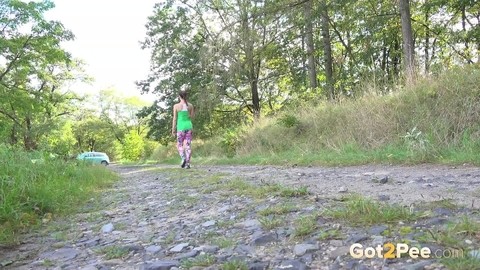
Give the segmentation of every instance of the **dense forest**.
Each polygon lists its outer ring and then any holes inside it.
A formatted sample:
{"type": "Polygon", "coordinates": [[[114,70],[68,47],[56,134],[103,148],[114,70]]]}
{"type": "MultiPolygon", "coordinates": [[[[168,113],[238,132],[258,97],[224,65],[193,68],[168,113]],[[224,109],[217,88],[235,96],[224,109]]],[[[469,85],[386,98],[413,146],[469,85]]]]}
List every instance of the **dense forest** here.
{"type": "Polygon", "coordinates": [[[48,0],[29,2],[14,0],[1,0],[0,6],[0,143],[30,150],[44,150],[64,156],[70,156],[87,149],[107,152],[118,159],[135,160],[148,157],[159,143],[166,144],[174,139],[170,136],[171,108],[179,90],[189,90],[189,101],[196,105],[195,132],[197,138],[206,139],[231,132],[235,128],[304,104],[340,104],[346,100],[355,100],[367,94],[390,95],[422,78],[436,75],[453,68],[478,64],[480,57],[480,3],[472,0],[373,1],[367,0],[314,1],[310,0],[261,0],[257,1],[237,0],[172,0],[162,1],[155,5],[147,21],[142,48],[151,51],[151,69],[148,78],[137,78],[139,92],[156,94],[158,98],[151,107],[135,98],[120,97],[111,89],[100,89],[96,97],[86,97],[69,91],[67,86],[71,81],[86,80],[95,74],[84,74],[82,61],[62,48],[62,42],[74,40],[74,35],[59,22],[45,19],[45,12],[54,8],[53,2],[48,0]]]}

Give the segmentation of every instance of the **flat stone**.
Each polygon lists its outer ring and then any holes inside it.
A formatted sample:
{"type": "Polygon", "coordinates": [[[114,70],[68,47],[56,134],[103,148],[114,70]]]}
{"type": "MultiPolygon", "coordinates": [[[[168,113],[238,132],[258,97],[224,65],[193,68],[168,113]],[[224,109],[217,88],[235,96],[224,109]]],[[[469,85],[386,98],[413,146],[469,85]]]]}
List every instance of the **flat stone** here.
{"type": "Polygon", "coordinates": [[[217,252],[220,248],[217,246],[203,245],[205,246],[202,246],[194,248],[194,250],[197,250],[203,252],[212,254],[217,252]]]}
{"type": "Polygon", "coordinates": [[[313,262],[314,258],[313,259],[313,255],[312,253],[308,253],[304,255],[303,255],[300,260],[306,264],[309,265],[313,262]]]}
{"type": "Polygon", "coordinates": [[[444,224],[448,222],[448,219],[439,217],[435,217],[427,220],[425,226],[429,227],[430,226],[440,225],[444,224]]]}
{"type": "Polygon", "coordinates": [[[252,220],[247,220],[241,223],[243,226],[244,227],[248,228],[255,227],[260,227],[261,225],[261,224],[258,220],[254,219],[252,220]]]}
{"type": "Polygon", "coordinates": [[[144,247],[140,245],[128,245],[123,248],[127,250],[128,251],[132,251],[138,253],[142,252],[144,251],[144,247]]]}
{"type": "Polygon", "coordinates": [[[267,262],[254,262],[249,264],[248,265],[248,269],[251,270],[264,270],[268,269],[269,265],[269,263],[267,262]]]}
{"type": "Polygon", "coordinates": [[[386,201],[390,200],[390,196],[389,195],[385,195],[381,194],[382,195],[378,195],[377,197],[379,201],[386,201]]]}
{"type": "Polygon", "coordinates": [[[320,248],[316,245],[310,244],[296,244],[293,250],[295,255],[299,257],[304,255],[308,252],[317,250],[320,248]]]}
{"type": "Polygon", "coordinates": [[[437,215],[442,216],[449,216],[453,215],[453,214],[452,210],[444,208],[435,208],[433,212],[437,215]]]}
{"type": "Polygon", "coordinates": [[[180,265],[179,261],[169,260],[165,260],[167,261],[158,261],[150,263],[146,263],[141,266],[140,270],[169,270],[173,268],[173,267],[177,267],[180,265]]]}
{"type": "Polygon", "coordinates": [[[434,262],[430,260],[425,260],[427,261],[422,261],[409,265],[404,266],[404,268],[402,269],[409,270],[422,270],[427,266],[431,265],[434,262]]]}
{"type": "Polygon", "coordinates": [[[372,244],[374,248],[378,246],[378,245],[383,246],[385,239],[385,237],[376,235],[372,236],[372,244]]]}
{"type": "Polygon", "coordinates": [[[279,267],[273,268],[276,270],[283,270],[287,269],[296,270],[305,270],[307,269],[306,265],[302,262],[298,260],[285,260],[287,261],[282,261],[279,267]]]}
{"type": "Polygon", "coordinates": [[[330,240],[329,243],[329,245],[335,247],[339,247],[343,246],[343,241],[341,240],[330,240]]]}
{"type": "Polygon", "coordinates": [[[162,248],[161,247],[156,245],[151,245],[153,246],[150,246],[146,248],[146,252],[151,254],[155,254],[161,251],[162,248]]]}
{"type": "Polygon", "coordinates": [[[204,222],[202,225],[202,227],[206,227],[206,228],[214,226],[216,223],[216,221],[212,220],[210,221],[204,222]]]}
{"type": "Polygon", "coordinates": [[[225,212],[229,210],[230,208],[230,206],[228,205],[224,206],[222,208],[218,209],[218,212],[225,212]]]}
{"type": "Polygon", "coordinates": [[[278,241],[276,234],[270,233],[268,234],[267,234],[257,237],[252,241],[254,245],[264,245],[269,243],[278,241]]]}
{"type": "Polygon", "coordinates": [[[113,259],[105,261],[101,264],[108,266],[120,265],[124,264],[124,261],[119,259],[113,259]]]}
{"type": "Polygon", "coordinates": [[[47,252],[39,256],[41,259],[45,259],[57,261],[68,261],[74,259],[78,254],[77,250],[76,250],[72,248],[64,248],[51,252],[47,252]]]}
{"type": "Polygon", "coordinates": [[[100,241],[100,238],[96,238],[89,240],[81,244],[85,245],[85,247],[94,247],[98,245],[100,241]]]}
{"type": "Polygon", "coordinates": [[[0,266],[4,267],[10,265],[14,263],[14,261],[10,260],[4,260],[0,262],[0,266]]]}
{"type": "Polygon", "coordinates": [[[357,234],[355,235],[351,235],[346,241],[346,242],[357,243],[367,240],[369,237],[367,235],[363,234],[357,234]]]}
{"type": "Polygon", "coordinates": [[[374,235],[381,235],[384,231],[388,229],[388,226],[384,225],[378,225],[371,227],[369,230],[369,234],[374,235]]]}
{"type": "Polygon", "coordinates": [[[85,266],[81,268],[78,269],[80,270],[98,270],[98,268],[94,265],[87,265],[89,266],[85,266]]]}
{"type": "Polygon", "coordinates": [[[181,254],[173,258],[175,260],[182,261],[180,260],[196,257],[199,253],[199,251],[195,250],[191,250],[191,251],[181,254]]]}
{"type": "Polygon", "coordinates": [[[170,252],[174,252],[177,253],[182,252],[183,249],[189,246],[189,243],[181,243],[170,249],[170,252]]]}
{"type": "Polygon", "coordinates": [[[338,257],[348,254],[350,250],[350,247],[348,246],[343,246],[331,251],[328,255],[330,259],[334,260],[338,257]]]}
{"type": "Polygon", "coordinates": [[[113,231],[114,229],[114,225],[112,223],[108,223],[110,224],[107,224],[101,227],[103,228],[101,229],[103,233],[109,233],[113,231]]]}
{"type": "Polygon", "coordinates": [[[237,245],[234,249],[234,253],[235,252],[240,254],[251,255],[255,254],[255,250],[251,246],[240,244],[241,245],[237,245]]]}

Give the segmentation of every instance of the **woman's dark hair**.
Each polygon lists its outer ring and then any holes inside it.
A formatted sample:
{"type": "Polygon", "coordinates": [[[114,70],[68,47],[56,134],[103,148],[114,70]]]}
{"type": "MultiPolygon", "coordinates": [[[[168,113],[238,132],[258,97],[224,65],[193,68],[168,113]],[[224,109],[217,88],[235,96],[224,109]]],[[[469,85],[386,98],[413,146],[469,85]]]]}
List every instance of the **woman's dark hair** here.
{"type": "Polygon", "coordinates": [[[187,105],[188,105],[187,98],[187,92],[185,91],[180,91],[179,94],[180,97],[184,100],[187,105]]]}

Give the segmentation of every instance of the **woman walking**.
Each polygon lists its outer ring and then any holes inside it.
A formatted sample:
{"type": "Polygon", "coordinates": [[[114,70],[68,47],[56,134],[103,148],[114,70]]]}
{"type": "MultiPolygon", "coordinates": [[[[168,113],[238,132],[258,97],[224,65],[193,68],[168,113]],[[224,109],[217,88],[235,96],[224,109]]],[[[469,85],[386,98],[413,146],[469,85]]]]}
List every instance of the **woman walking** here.
{"type": "Polygon", "coordinates": [[[175,104],[173,107],[172,136],[177,136],[177,148],[180,156],[182,160],[181,163],[181,167],[189,169],[190,167],[191,150],[192,132],[193,127],[191,119],[194,117],[194,108],[192,104],[188,103],[187,99],[187,95],[186,91],[181,91],[179,94],[179,103],[175,104]]]}

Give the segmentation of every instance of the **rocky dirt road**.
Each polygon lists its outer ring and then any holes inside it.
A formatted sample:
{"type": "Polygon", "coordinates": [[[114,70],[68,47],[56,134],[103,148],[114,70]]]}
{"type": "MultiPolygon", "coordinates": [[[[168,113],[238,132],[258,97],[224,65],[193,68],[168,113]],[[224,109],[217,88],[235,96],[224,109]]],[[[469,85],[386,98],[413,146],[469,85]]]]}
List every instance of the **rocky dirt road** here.
{"type": "Polygon", "coordinates": [[[263,269],[480,269],[480,168],[465,166],[458,167],[433,165],[409,166],[391,166],[369,165],[342,168],[250,166],[199,166],[186,171],[172,166],[109,166],[122,177],[112,188],[104,192],[102,199],[89,201],[83,212],[66,219],[57,219],[45,225],[36,232],[25,236],[19,246],[0,248],[0,268],[7,269],[263,269]],[[366,247],[374,247],[387,242],[407,244],[441,252],[444,259],[413,259],[406,256],[392,259],[376,258],[354,258],[348,251],[354,242],[366,247]],[[457,259],[446,259],[455,251],[457,259]]]}

